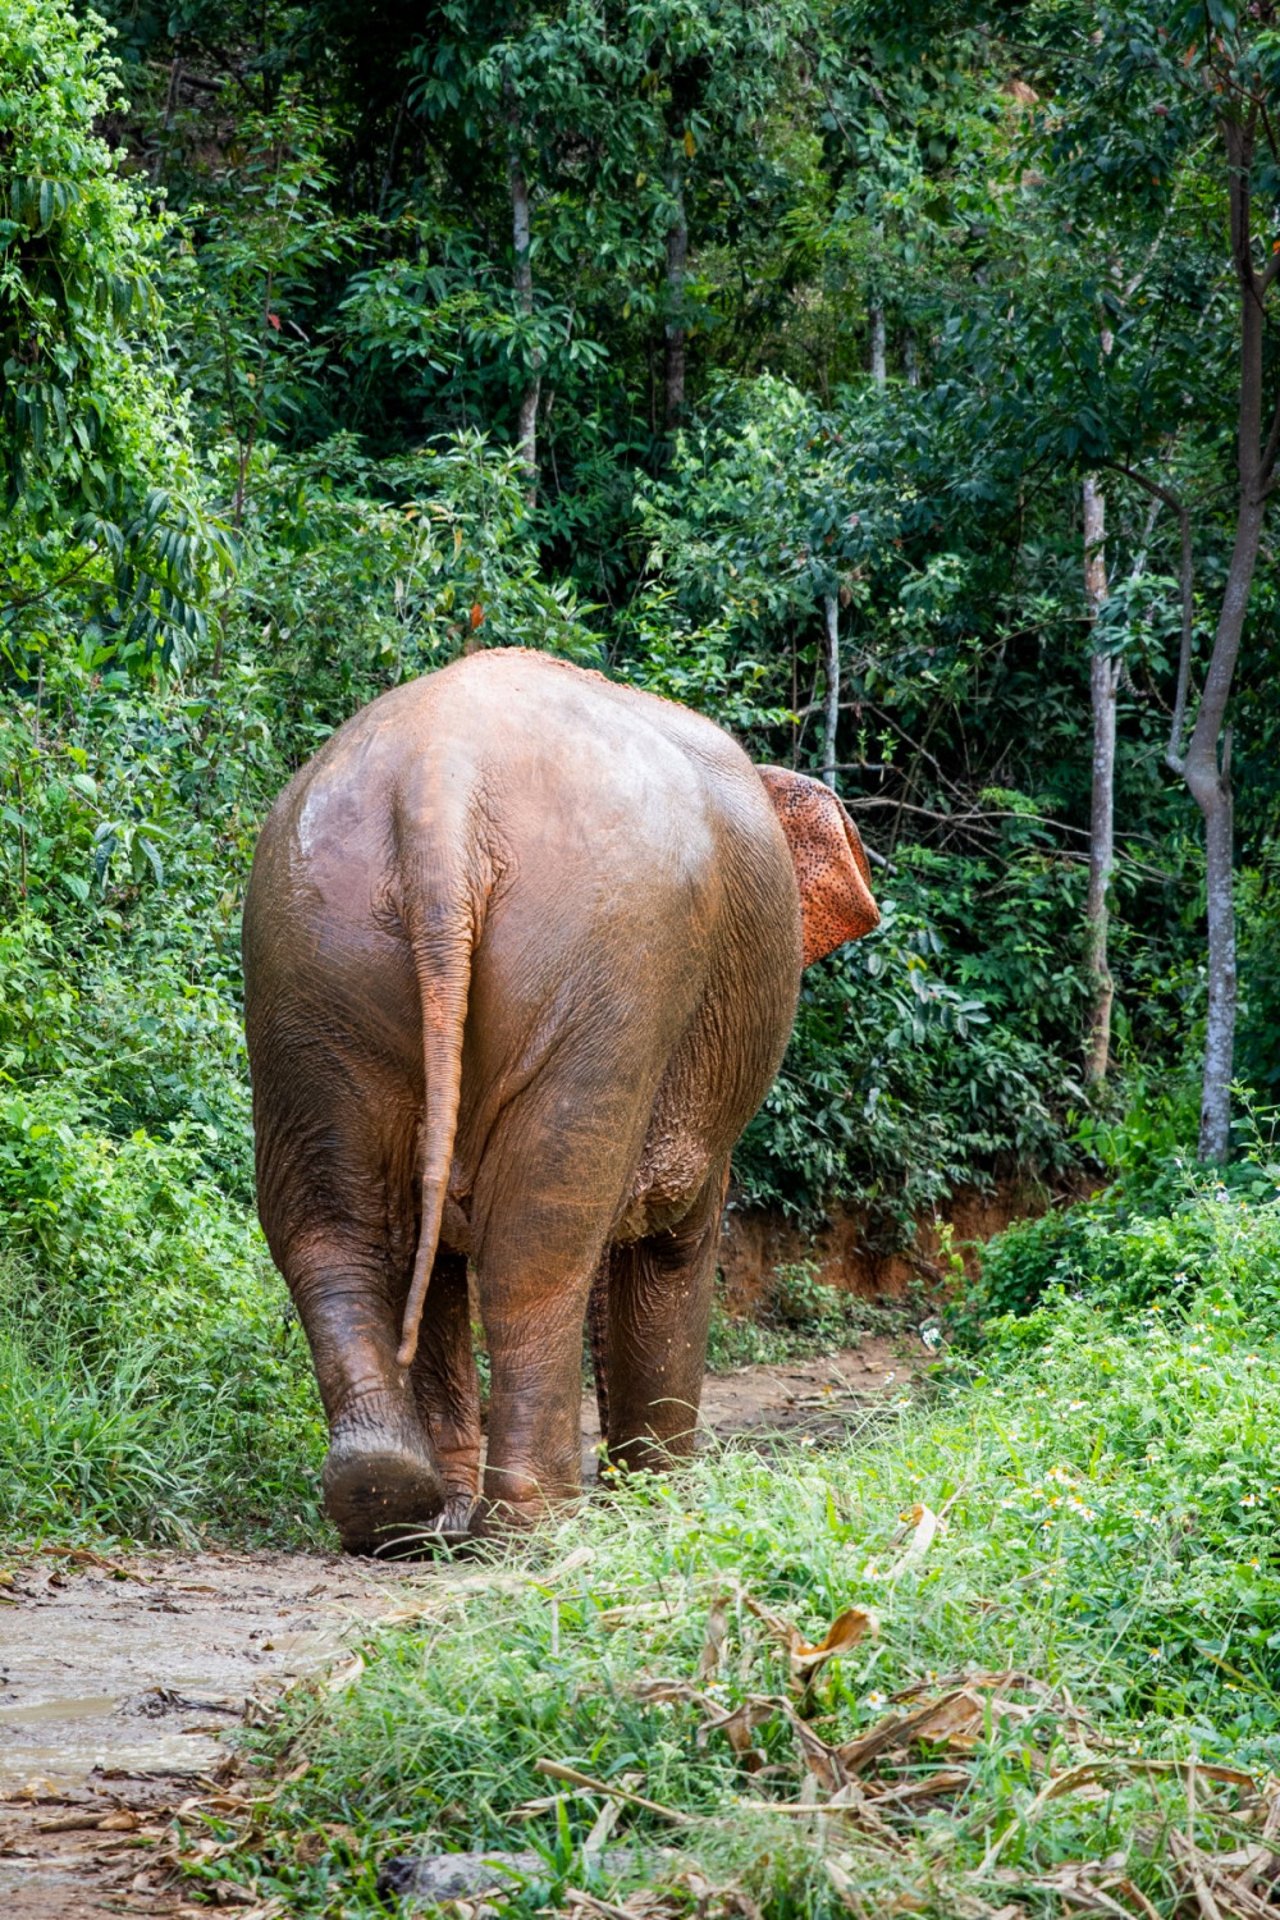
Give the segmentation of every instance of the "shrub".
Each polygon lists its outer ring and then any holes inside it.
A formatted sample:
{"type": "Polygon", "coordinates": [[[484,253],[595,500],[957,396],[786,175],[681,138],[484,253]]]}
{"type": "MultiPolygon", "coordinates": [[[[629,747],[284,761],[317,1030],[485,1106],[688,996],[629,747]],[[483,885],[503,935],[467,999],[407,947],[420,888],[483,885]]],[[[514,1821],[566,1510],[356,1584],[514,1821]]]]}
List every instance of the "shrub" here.
{"type": "Polygon", "coordinates": [[[1080,984],[1072,955],[1076,890],[1073,877],[1036,855],[1011,861],[1002,876],[985,860],[937,857],[918,849],[904,854],[897,873],[876,886],[884,917],[879,931],[807,972],[792,1039],[781,1073],[739,1146],[734,1169],[748,1199],[812,1214],[833,1196],[864,1203],[900,1227],[961,1185],[988,1181],[996,1168],[1047,1175],[1070,1159],[1065,1123],[1069,1107],[1082,1098],[1071,1057],[1080,984]]]}
{"type": "Polygon", "coordinates": [[[1258,1190],[1273,1196],[1275,1189],[1267,1178],[1246,1167],[1234,1176],[1232,1187],[1199,1171],[1172,1167],[1155,1177],[1123,1179],[1088,1202],[1013,1225],[989,1243],[983,1253],[981,1277],[961,1305],[959,1320],[973,1334],[992,1316],[1027,1314],[1055,1290],[1122,1314],[1157,1301],[1183,1303],[1199,1288],[1230,1290],[1246,1312],[1273,1328],[1280,1327],[1280,1198],[1255,1199],[1258,1190]]]}

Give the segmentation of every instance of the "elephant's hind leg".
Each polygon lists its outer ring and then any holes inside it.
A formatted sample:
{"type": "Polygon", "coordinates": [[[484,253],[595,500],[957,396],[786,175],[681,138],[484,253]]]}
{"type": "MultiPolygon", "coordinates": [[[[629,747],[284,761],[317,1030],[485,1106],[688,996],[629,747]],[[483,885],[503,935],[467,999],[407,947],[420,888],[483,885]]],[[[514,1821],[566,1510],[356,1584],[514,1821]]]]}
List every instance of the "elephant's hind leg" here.
{"type": "Polygon", "coordinates": [[[398,1300],[382,1265],[344,1236],[315,1238],[290,1261],[287,1274],[309,1338],[329,1422],[330,1442],[322,1477],[325,1506],[348,1552],[375,1553],[411,1545],[415,1536],[433,1527],[446,1494],[419,1415],[409,1375],[395,1364],[399,1331],[398,1300]]]}
{"type": "MultiPolygon", "coordinates": [[[[410,1374],[396,1362],[413,1219],[401,1196],[403,1182],[395,1154],[359,1132],[360,1108],[347,1090],[345,1109],[336,1098],[324,1108],[320,1124],[305,1110],[259,1128],[259,1201],[270,1247],[291,1291],[310,1344],[331,1438],[322,1481],[326,1508],[348,1552],[384,1552],[431,1528],[444,1500],[444,1487],[422,1422],[410,1374]]],[[[412,1126],[407,1127],[408,1155],[412,1150],[412,1126]]]]}
{"type": "Polygon", "coordinates": [[[442,1536],[466,1536],[479,1493],[480,1421],[479,1388],[473,1342],[465,1256],[447,1251],[437,1253],[427,1294],[417,1356],[412,1369],[414,1393],[444,1484],[444,1506],[434,1525],[442,1536]]]}
{"type": "MultiPolygon", "coordinates": [[[[609,1215],[603,1209],[583,1208],[572,1189],[548,1193],[552,1179],[529,1154],[520,1170],[522,1185],[491,1214],[476,1256],[477,1285],[491,1367],[488,1438],[482,1501],[472,1526],[481,1535],[532,1525],[581,1493],[581,1409],[583,1330],[592,1278],[600,1264],[609,1215]]],[[[611,1188],[621,1185],[620,1171],[607,1183],[611,1188]]]]}
{"type": "MultiPolygon", "coordinates": [[[[545,1058],[551,1070],[534,1073],[504,1109],[489,1135],[471,1201],[475,1274],[492,1372],[483,1502],[473,1526],[481,1533],[534,1524],[556,1506],[581,1494],[581,1412],[583,1333],[589,1294],[613,1223],[630,1189],[656,1091],[656,1070],[605,1071],[599,1033],[589,1024],[569,1032],[545,1058]]],[[[641,1061],[665,1058],[636,1020],[627,1030],[641,1061]]]]}
{"type": "Polygon", "coordinates": [[[603,1301],[608,1461],[635,1470],[660,1470],[692,1454],[701,1395],[722,1208],[728,1171],[712,1177],[689,1215],[675,1229],[610,1249],[607,1288],[603,1301]]]}

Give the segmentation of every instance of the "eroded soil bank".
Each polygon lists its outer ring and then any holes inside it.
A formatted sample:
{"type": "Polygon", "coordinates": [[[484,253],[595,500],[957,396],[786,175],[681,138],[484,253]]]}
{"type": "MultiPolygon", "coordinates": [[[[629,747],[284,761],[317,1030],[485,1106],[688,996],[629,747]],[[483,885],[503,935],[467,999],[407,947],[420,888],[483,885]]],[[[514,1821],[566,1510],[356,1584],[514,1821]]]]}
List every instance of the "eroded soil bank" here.
{"type": "Polygon", "coordinates": [[[753,1208],[730,1201],[724,1217],[718,1263],[723,1277],[726,1306],[736,1315],[755,1313],[780,1267],[808,1266],[821,1283],[867,1300],[898,1301],[915,1282],[931,1290],[951,1282],[950,1253],[957,1255],[970,1279],[978,1273],[983,1243],[1018,1219],[1040,1216],[1052,1205],[1087,1196],[1097,1184],[1087,1180],[1055,1193],[1028,1181],[1002,1180],[988,1191],[961,1187],[936,1211],[918,1217],[906,1246],[879,1247],[867,1210],[835,1204],[816,1229],[788,1217],[778,1208],[753,1208]]]}
{"type": "MultiPolygon", "coordinates": [[[[0,1560],[0,1901],[8,1920],[100,1920],[104,1913],[174,1916],[210,1912],[185,1901],[168,1853],[170,1820],[180,1807],[217,1809],[230,1732],[265,1708],[282,1687],[338,1657],[349,1633],[403,1603],[420,1584],[466,1576],[448,1565],[388,1566],[331,1555],[250,1552],[132,1553],[117,1560],[85,1550],[47,1550],[0,1560]]],[[[806,1361],[748,1368],[707,1379],[703,1408],[704,1444],[768,1444],[774,1434],[821,1444],[876,1420],[930,1356],[910,1331],[899,1338],[867,1335],[857,1347],[806,1361]]],[[[583,1404],[584,1457],[590,1463],[597,1434],[590,1397],[583,1404]]]]}

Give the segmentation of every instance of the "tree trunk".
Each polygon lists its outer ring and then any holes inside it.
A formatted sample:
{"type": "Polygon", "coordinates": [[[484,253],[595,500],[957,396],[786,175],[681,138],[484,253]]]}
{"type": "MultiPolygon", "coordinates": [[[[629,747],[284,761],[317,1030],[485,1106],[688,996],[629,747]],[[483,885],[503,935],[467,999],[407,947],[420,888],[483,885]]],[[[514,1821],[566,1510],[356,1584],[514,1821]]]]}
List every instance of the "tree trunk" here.
{"type": "Polygon", "coordinates": [[[840,670],[838,636],[838,599],[833,593],[824,597],[826,644],[824,662],[825,683],[824,704],[823,780],[833,791],[837,790],[836,772],[838,763],[837,740],[840,688],[840,670]]]}
{"type": "MultiPolygon", "coordinates": [[[[514,263],[513,282],[518,312],[526,322],[531,322],[534,308],[531,256],[530,195],[521,152],[521,130],[518,110],[512,109],[510,117],[509,146],[509,181],[511,198],[514,263]]],[[[530,505],[536,501],[538,473],[537,421],[541,384],[541,355],[535,345],[528,350],[526,383],[518,404],[517,441],[522,466],[526,475],[530,505]]]]}
{"type": "Polygon", "coordinates": [[[914,328],[908,328],[904,335],[902,344],[904,376],[908,387],[919,388],[921,382],[919,352],[917,338],[914,328]]]}
{"type": "Polygon", "coordinates": [[[1230,1155],[1230,1095],[1233,1075],[1237,985],[1233,887],[1233,799],[1229,782],[1230,729],[1224,738],[1224,769],[1210,784],[1207,801],[1196,795],[1205,821],[1208,952],[1208,998],[1198,1151],[1202,1161],[1224,1163],[1230,1155]]]}
{"type": "MultiPolygon", "coordinates": [[[[1090,685],[1093,731],[1089,880],[1086,907],[1086,962],[1091,994],[1085,1065],[1086,1084],[1101,1085],[1108,1073],[1114,984],[1108,963],[1109,891],[1114,862],[1114,796],[1117,694],[1120,662],[1095,650],[1090,659],[1090,685]]],[[[1105,551],[1105,497],[1096,476],[1086,475],[1082,484],[1084,567],[1085,591],[1091,629],[1095,627],[1108,593],[1105,551]]]]}
{"type": "MultiPolygon", "coordinates": [[[[1260,108],[1252,99],[1242,117],[1223,120],[1232,253],[1240,297],[1240,365],[1237,444],[1238,480],[1236,537],[1205,680],[1185,758],[1180,758],[1178,732],[1186,687],[1182,668],[1169,761],[1182,774],[1205,822],[1208,956],[1208,998],[1198,1153],[1203,1161],[1224,1162],[1229,1153],[1237,989],[1233,885],[1233,801],[1231,785],[1231,732],[1225,721],[1262,537],[1266,498],[1280,446],[1280,405],[1275,410],[1263,443],[1264,302],[1280,268],[1280,255],[1272,255],[1262,273],[1254,267],[1251,215],[1252,170],[1260,108]]],[[[1189,662],[1190,647],[1184,630],[1183,662],[1189,662]]]]}
{"type": "Polygon", "coordinates": [[[182,55],[175,55],[171,64],[160,138],[157,143],[151,162],[151,178],[154,185],[159,183],[168,146],[168,141],[172,131],[182,74],[182,55]]]}
{"type": "Polygon", "coordinates": [[[685,408],[687,342],[687,321],[685,311],[685,292],[688,250],[688,231],[684,189],[683,155],[680,144],[673,138],[668,183],[671,196],[671,207],[666,246],[666,314],[664,328],[664,424],[669,436],[680,424],[685,408]]]}
{"type": "Polygon", "coordinates": [[[873,382],[880,387],[887,386],[887,345],[885,309],[878,302],[869,308],[870,344],[870,371],[873,382]]]}
{"type": "Polygon", "coordinates": [[[1231,732],[1224,722],[1263,530],[1263,502],[1244,495],[1237,523],[1237,535],[1204,690],[1182,772],[1205,822],[1208,968],[1206,1028],[1198,1155],[1205,1162],[1220,1163],[1228,1159],[1230,1144],[1230,1094],[1233,1075],[1237,985],[1233,884],[1233,800],[1230,763],[1231,732]]]}

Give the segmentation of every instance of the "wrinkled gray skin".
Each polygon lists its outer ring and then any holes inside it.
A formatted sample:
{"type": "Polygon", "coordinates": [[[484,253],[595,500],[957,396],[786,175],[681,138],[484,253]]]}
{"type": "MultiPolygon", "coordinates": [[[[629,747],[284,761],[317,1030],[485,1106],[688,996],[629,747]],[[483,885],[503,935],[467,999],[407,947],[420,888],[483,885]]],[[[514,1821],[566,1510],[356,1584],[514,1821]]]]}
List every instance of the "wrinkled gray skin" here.
{"type": "Polygon", "coordinates": [[[688,1451],[700,1393],[719,1222],[731,1147],[775,1075],[794,1015],[806,938],[825,949],[875,923],[860,844],[837,801],[801,776],[756,770],[724,731],[686,710],[530,652],[483,652],[383,696],[343,726],[286,788],[261,833],[244,914],[247,1032],[253,1077],[260,1219],[309,1337],[330,1431],[325,1501],[347,1548],[365,1552],[433,1529],[452,1536],[528,1522],[580,1489],[579,1376],[584,1317],[596,1275],[597,1333],[609,1454],[640,1468],[688,1451]],[[487,1461],[479,1483],[480,1419],[467,1290],[469,1260],[492,1366],[487,1461]]]}

